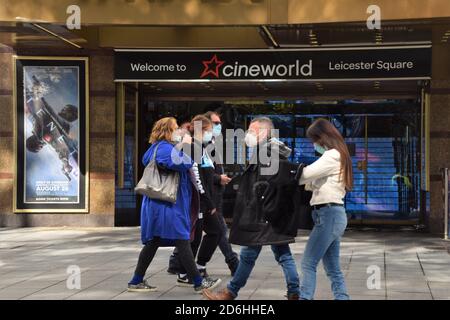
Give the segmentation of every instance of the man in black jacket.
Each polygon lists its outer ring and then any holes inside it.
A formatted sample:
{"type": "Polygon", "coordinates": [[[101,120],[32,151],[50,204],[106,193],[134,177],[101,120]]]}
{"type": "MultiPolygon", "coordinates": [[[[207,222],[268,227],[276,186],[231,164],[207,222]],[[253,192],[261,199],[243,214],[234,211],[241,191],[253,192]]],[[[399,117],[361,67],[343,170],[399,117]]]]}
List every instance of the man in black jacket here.
{"type": "MultiPolygon", "coordinates": [[[[214,148],[214,140],[213,140],[207,150],[210,150],[213,159],[220,161],[214,161],[214,168],[215,172],[214,177],[214,186],[213,195],[220,224],[222,231],[218,246],[225,258],[225,261],[233,277],[239,263],[238,254],[234,252],[228,239],[228,229],[223,214],[223,195],[225,187],[231,180],[224,172],[223,164],[223,160],[219,151],[214,148]]],[[[204,114],[211,120],[213,127],[213,134],[215,139],[222,138],[222,132],[221,119],[219,114],[213,111],[210,111],[204,114]]]]}
{"type": "MultiPolygon", "coordinates": [[[[214,142],[213,140],[206,150],[211,153],[211,159],[220,159],[220,161],[213,161],[214,169],[212,184],[211,188],[213,201],[216,208],[218,221],[222,232],[221,233],[218,246],[225,258],[225,261],[233,277],[239,263],[239,259],[237,253],[233,251],[232,247],[228,239],[228,229],[223,214],[223,197],[224,187],[232,180],[224,173],[223,162],[220,152],[216,152],[214,146],[214,142]]],[[[213,127],[213,134],[215,139],[221,135],[222,131],[220,115],[216,112],[210,111],[204,114],[207,118],[211,120],[213,127]]],[[[197,227],[196,238],[192,243],[193,252],[197,252],[202,238],[201,233],[203,229],[203,219],[200,219],[196,226],[197,227]]],[[[180,268],[179,263],[176,257],[176,250],[170,258],[168,272],[173,274],[180,273],[180,268]]],[[[199,268],[203,271],[203,275],[208,275],[204,268],[209,259],[202,258],[206,260],[202,266],[199,262],[199,268]]]]}
{"type": "MultiPolygon", "coordinates": [[[[210,120],[203,115],[197,115],[191,120],[190,131],[193,136],[193,140],[191,154],[194,160],[194,164],[192,168],[196,179],[200,197],[200,212],[198,221],[195,227],[196,236],[191,245],[194,257],[197,256],[197,267],[201,275],[205,278],[209,278],[206,267],[219,243],[221,237],[222,231],[215,201],[214,192],[214,184],[215,174],[214,165],[209,153],[207,152],[206,147],[211,141],[213,136],[212,131],[212,124],[210,120]],[[201,130],[194,130],[195,125],[199,125],[201,130]],[[206,234],[201,238],[203,232],[206,234]]],[[[177,280],[177,284],[183,286],[191,286],[191,279],[188,278],[184,268],[180,267],[177,280]]]]}
{"type": "MultiPolygon", "coordinates": [[[[241,245],[240,262],[235,274],[225,290],[215,293],[208,290],[203,291],[204,296],[211,300],[231,300],[236,298],[240,289],[245,286],[261,250],[263,245],[270,245],[276,261],[281,265],[286,279],[288,299],[298,300],[299,292],[299,278],[295,262],[290,250],[289,244],[295,241],[295,236],[281,228],[274,228],[273,224],[268,221],[263,207],[271,204],[264,203],[264,197],[270,189],[270,181],[279,174],[281,168],[284,168],[291,150],[276,138],[271,137],[273,123],[268,117],[257,117],[251,122],[245,139],[246,145],[252,149],[252,157],[241,178],[235,205],[232,225],[229,239],[231,243],[241,245]]],[[[282,208],[278,208],[278,216],[283,214],[282,208]]],[[[289,212],[290,217],[293,217],[293,213],[289,212]]],[[[279,219],[272,217],[274,221],[279,219]]]]}

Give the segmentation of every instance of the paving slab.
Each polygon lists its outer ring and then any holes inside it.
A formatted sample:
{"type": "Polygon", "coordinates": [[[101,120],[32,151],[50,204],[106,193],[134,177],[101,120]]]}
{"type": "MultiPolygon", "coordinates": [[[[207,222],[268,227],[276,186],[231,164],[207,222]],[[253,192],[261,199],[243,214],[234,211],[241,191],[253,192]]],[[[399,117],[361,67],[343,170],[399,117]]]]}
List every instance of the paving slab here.
{"type": "MultiPolygon", "coordinates": [[[[0,299],[31,299],[48,300],[70,299],[165,300],[197,300],[203,298],[190,288],[176,286],[176,276],[167,274],[167,264],[173,248],[161,248],[157,253],[146,275],[149,282],[158,287],[158,291],[144,294],[126,292],[126,286],[134,271],[135,266],[141,248],[139,228],[9,228],[0,230],[0,299]],[[69,269],[79,267],[81,289],[69,289],[66,280],[71,276],[69,269]]],[[[428,234],[411,231],[382,231],[348,230],[342,239],[341,264],[350,296],[353,300],[418,299],[450,299],[450,256],[447,250],[449,243],[428,234]],[[379,267],[379,289],[373,289],[368,281],[373,274],[373,267],[379,267]]],[[[240,292],[238,299],[243,300],[251,299],[276,300],[285,298],[286,286],[282,269],[274,259],[270,247],[264,247],[247,284],[240,292]]],[[[217,289],[224,288],[231,278],[222,254],[217,250],[208,266],[208,271],[212,276],[221,278],[222,282],[217,289]]],[[[333,299],[330,283],[321,264],[317,268],[316,300],[333,299]]],[[[299,272],[304,249],[308,238],[308,231],[300,231],[291,249],[299,272]]],[[[232,245],[235,251],[239,253],[239,246],[232,245]]]]}

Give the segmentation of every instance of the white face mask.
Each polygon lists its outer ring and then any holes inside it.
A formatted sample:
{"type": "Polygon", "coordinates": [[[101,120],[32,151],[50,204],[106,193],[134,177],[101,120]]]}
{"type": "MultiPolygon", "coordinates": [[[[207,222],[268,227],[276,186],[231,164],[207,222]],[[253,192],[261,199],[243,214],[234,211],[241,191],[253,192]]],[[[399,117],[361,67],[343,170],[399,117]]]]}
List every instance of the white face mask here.
{"type": "Polygon", "coordinates": [[[183,137],[185,133],[182,129],[178,128],[172,134],[172,142],[177,143],[181,142],[183,137]]]}
{"type": "Polygon", "coordinates": [[[180,135],[173,135],[172,140],[172,142],[177,143],[181,142],[182,140],[182,136],[180,135]]]}
{"type": "Polygon", "coordinates": [[[258,143],[258,140],[256,135],[252,133],[248,132],[245,137],[245,142],[247,146],[251,148],[255,147],[258,143]]]}

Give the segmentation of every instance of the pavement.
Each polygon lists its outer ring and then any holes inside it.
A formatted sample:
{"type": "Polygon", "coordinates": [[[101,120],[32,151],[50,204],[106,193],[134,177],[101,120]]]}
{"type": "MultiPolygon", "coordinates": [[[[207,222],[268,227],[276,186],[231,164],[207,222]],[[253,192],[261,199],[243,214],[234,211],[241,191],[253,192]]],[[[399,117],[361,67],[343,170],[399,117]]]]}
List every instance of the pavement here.
{"type": "MultiPolygon", "coordinates": [[[[176,286],[176,277],[165,272],[172,248],[160,248],[146,275],[150,284],[158,286],[158,291],[149,293],[130,293],[126,291],[127,283],[132,275],[141,248],[139,228],[26,228],[12,229],[0,228],[0,299],[81,299],[172,300],[194,300],[203,298],[190,288],[176,286]]],[[[354,300],[413,300],[450,299],[450,264],[449,243],[425,233],[414,231],[388,230],[380,231],[370,230],[348,230],[344,236],[341,249],[341,262],[350,296],[354,300]]],[[[264,247],[249,281],[239,294],[239,299],[274,300],[283,299],[286,291],[282,270],[275,261],[269,247],[264,247]]],[[[216,252],[208,267],[209,274],[222,279],[221,288],[230,280],[229,271],[220,252],[216,252]]],[[[330,285],[321,264],[318,269],[318,278],[315,300],[332,299],[330,285]]],[[[300,232],[291,248],[299,268],[308,232],[300,232]]],[[[239,246],[234,247],[239,253],[239,246]]]]}

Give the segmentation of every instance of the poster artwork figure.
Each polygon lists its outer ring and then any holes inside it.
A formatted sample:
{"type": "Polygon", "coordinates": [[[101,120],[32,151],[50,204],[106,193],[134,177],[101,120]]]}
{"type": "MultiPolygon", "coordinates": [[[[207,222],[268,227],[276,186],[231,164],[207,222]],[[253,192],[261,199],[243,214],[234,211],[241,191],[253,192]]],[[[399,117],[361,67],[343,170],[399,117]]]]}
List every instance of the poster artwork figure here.
{"type": "Polygon", "coordinates": [[[34,153],[38,153],[43,148],[47,146],[51,147],[57,154],[62,164],[62,172],[70,182],[71,180],[71,174],[75,174],[73,165],[78,165],[78,148],[76,140],[72,139],[69,134],[71,127],[70,123],[74,122],[78,117],[78,111],[76,107],[70,104],[65,105],[57,114],[52,107],[47,102],[43,96],[48,89],[45,83],[40,82],[33,74],[32,79],[32,87],[27,87],[26,94],[26,110],[32,125],[32,135],[27,138],[26,143],[27,150],[34,153]]]}

